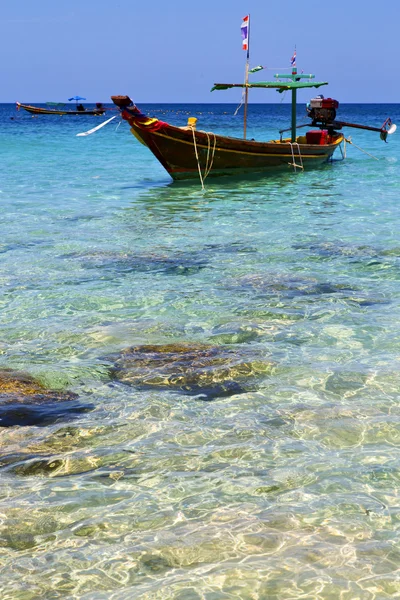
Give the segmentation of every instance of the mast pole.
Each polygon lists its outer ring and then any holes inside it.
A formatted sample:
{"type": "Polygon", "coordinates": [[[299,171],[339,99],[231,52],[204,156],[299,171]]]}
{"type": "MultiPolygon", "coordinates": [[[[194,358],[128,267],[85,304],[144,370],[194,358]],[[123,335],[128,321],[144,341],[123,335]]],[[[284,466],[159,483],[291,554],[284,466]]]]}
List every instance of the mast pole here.
{"type": "MultiPolygon", "coordinates": [[[[297,89],[292,87],[292,95],[291,118],[291,141],[293,144],[296,140],[296,119],[297,97],[297,89]]],[[[296,57],[297,59],[296,45],[295,48],[294,53],[291,60],[292,66],[292,81],[298,81],[297,74],[296,57]]]]}
{"type": "Polygon", "coordinates": [[[250,13],[248,16],[248,32],[247,55],[246,63],[245,78],[245,93],[244,116],[244,132],[243,136],[246,140],[247,121],[247,117],[248,95],[248,91],[249,69],[249,59],[250,37],[250,13]]]}
{"type": "MultiPolygon", "coordinates": [[[[297,90],[296,88],[292,88],[292,95],[291,118],[291,141],[293,144],[296,140],[296,119],[297,97],[297,90]]],[[[294,80],[295,80],[295,76],[297,73],[297,69],[295,66],[292,71],[293,79],[294,80]]]]}

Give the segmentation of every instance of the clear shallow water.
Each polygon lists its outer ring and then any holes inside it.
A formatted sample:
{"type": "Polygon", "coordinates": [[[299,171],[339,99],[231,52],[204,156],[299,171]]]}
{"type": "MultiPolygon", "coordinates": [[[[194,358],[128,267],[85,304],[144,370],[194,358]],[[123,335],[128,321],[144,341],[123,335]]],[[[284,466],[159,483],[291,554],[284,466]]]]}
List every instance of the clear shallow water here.
{"type": "MultiPolygon", "coordinates": [[[[356,144],[378,158],[379,162],[348,145],[348,158],[315,171],[247,181],[207,180],[205,194],[197,184],[174,184],[149,152],[129,134],[127,124],[109,125],[86,139],[75,135],[102,122],[98,118],[32,117],[5,104],[0,107],[0,265],[0,366],[29,372],[49,387],[74,391],[94,408],[73,421],[45,426],[0,429],[0,579],[3,599],[226,599],[375,599],[399,597],[400,373],[400,236],[400,137],[395,135],[385,145],[375,133],[348,131],[356,144]],[[108,356],[129,346],[175,342],[229,344],[234,348],[251,346],[274,362],[274,368],[248,392],[209,401],[167,390],[141,390],[110,380],[108,356]]],[[[140,107],[159,117],[182,126],[190,114],[199,117],[198,128],[240,135],[241,123],[229,105],[175,106],[140,107]]],[[[255,105],[250,108],[248,137],[271,138],[289,122],[288,105],[255,105]]],[[[339,118],[379,126],[388,115],[400,124],[400,105],[341,106],[339,118]]]]}

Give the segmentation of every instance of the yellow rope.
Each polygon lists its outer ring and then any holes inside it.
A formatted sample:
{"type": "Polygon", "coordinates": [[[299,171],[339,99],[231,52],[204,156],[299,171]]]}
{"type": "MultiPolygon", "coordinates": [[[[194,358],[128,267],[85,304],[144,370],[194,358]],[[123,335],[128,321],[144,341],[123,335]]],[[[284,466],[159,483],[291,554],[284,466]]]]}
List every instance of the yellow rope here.
{"type": "Polygon", "coordinates": [[[213,164],[213,162],[215,153],[216,143],[216,135],[213,133],[210,134],[213,135],[214,143],[211,158],[210,157],[210,152],[211,146],[209,134],[208,132],[205,132],[207,136],[208,144],[207,155],[206,166],[204,176],[204,181],[210,172],[213,164]]]}
{"type": "Polygon", "coordinates": [[[376,160],[380,160],[378,158],[367,152],[352,142],[350,137],[346,139],[345,140],[345,141],[354,146],[362,152],[374,159],[376,160]]]}
{"type": "Polygon", "coordinates": [[[200,179],[203,192],[205,189],[204,182],[211,170],[213,163],[215,153],[216,143],[216,137],[214,133],[210,134],[214,136],[214,143],[211,158],[210,160],[210,154],[211,146],[210,137],[208,132],[204,132],[207,136],[207,153],[206,164],[204,172],[202,176],[200,162],[198,154],[195,133],[195,127],[191,126],[193,137],[194,146],[198,169],[200,179]]]}
{"type": "Polygon", "coordinates": [[[198,170],[201,183],[203,192],[204,190],[204,184],[201,172],[200,164],[198,155],[194,128],[192,126],[192,131],[194,144],[195,154],[197,162],[198,170]]]}
{"type": "Polygon", "coordinates": [[[293,162],[288,164],[294,167],[294,171],[296,171],[296,168],[304,169],[301,153],[300,148],[300,146],[298,142],[289,142],[291,149],[293,162]],[[294,151],[293,146],[296,145],[297,145],[298,152],[301,164],[300,165],[296,164],[294,155],[294,151]]]}

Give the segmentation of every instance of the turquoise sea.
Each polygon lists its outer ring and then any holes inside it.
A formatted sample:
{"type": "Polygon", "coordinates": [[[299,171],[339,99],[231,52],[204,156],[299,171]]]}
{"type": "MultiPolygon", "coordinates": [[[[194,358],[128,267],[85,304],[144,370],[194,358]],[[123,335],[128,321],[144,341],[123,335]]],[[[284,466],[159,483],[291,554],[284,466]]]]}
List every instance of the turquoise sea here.
{"type": "MultiPolygon", "coordinates": [[[[383,144],[377,133],[346,129],[355,146],[347,144],[347,157],[310,172],[291,172],[254,180],[206,179],[204,193],[199,182],[174,184],[150,152],[133,138],[126,123],[118,118],[91,136],[75,137],[109,117],[34,117],[5,103],[0,106],[0,368],[26,373],[47,389],[71,394],[71,403],[40,404],[37,421],[26,421],[23,403],[13,411],[14,422],[0,428],[0,600],[132,600],[375,600],[400,598],[400,132],[383,144]],[[197,384],[188,389],[174,375],[175,348],[190,348],[186,376],[197,384]],[[125,350],[140,347],[129,368],[125,377],[117,376],[125,350]],[[201,361],[208,365],[208,351],[216,358],[201,380],[196,379],[201,361]],[[150,360],[142,346],[152,346],[155,354],[150,360]]],[[[177,125],[185,125],[188,116],[197,116],[199,129],[241,136],[242,118],[232,105],[139,105],[143,111],[177,125]]],[[[271,139],[290,122],[290,107],[286,104],[249,105],[248,137],[271,139]]],[[[388,116],[400,124],[400,105],[341,105],[337,118],[379,127],[388,116]]],[[[299,122],[306,122],[305,105],[299,105],[299,122]]],[[[8,396],[0,391],[0,410],[8,396]]]]}

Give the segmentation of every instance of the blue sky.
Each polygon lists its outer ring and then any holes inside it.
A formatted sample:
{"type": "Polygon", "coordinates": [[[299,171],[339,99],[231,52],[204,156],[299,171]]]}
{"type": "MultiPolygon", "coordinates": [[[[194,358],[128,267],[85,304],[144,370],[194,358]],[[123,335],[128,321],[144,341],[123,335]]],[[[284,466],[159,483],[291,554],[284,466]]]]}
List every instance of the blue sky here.
{"type": "MultiPolygon", "coordinates": [[[[329,82],[324,92],[342,102],[400,102],[400,83],[397,64],[397,30],[400,14],[399,0],[385,0],[378,2],[356,0],[316,1],[282,0],[278,2],[263,0],[203,0],[197,3],[186,0],[131,0],[81,0],[77,2],[58,2],[54,0],[2,0],[0,15],[0,48],[2,59],[0,65],[0,102],[31,102],[64,101],[75,94],[85,96],[88,102],[108,101],[112,94],[128,94],[137,102],[238,102],[241,91],[210,92],[213,82],[242,82],[246,54],[241,48],[241,17],[251,14],[250,66],[261,64],[273,69],[253,75],[252,81],[271,79],[275,71],[289,66],[293,50],[297,47],[297,68],[329,82]]],[[[279,102],[282,98],[275,91],[257,90],[251,92],[250,102],[279,102]]],[[[299,92],[299,102],[307,101],[310,91],[299,92]]]]}

